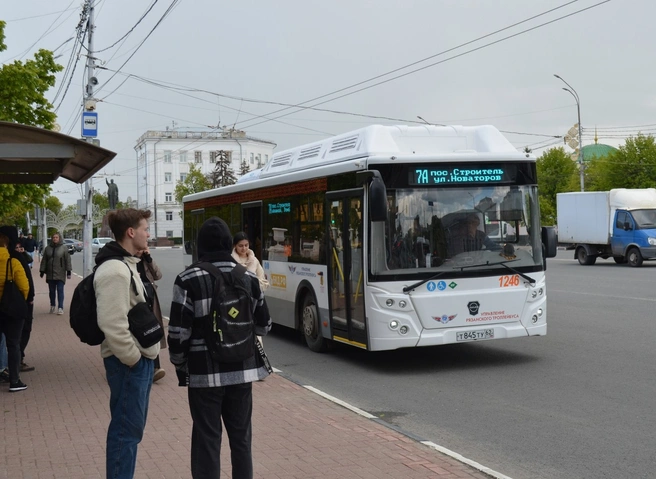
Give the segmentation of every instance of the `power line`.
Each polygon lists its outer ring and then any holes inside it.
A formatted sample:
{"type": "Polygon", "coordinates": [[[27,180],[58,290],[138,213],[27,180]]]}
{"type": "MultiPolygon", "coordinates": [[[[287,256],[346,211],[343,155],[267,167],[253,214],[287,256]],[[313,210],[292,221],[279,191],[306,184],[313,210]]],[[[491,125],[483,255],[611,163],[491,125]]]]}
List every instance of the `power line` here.
{"type": "Polygon", "coordinates": [[[73,7],[71,8],[67,8],[67,9],[54,12],[47,13],[45,14],[37,15],[15,19],[6,20],[6,22],[15,22],[33,19],[38,18],[55,15],[58,14],[63,13],[69,10],[75,10],[79,7],[73,7]]]}
{"type": "MultiPolygon", "coordinates": [[[[372,119],[415,124],[424,124],[414,119],[407,119],[378,115],[374,115],[349,112],[331,109],[319,108],[272,101],[238,97],[195,88],[147,78],[134,74],[120,73],[126,76],[163,89],[191,98],[207,103],[212,103],[208,100],[203,99],[183,92],[191,91],[213,95],[219,97],[259,104],[273,104],[293,107],[297,107],[301,109],[342,115],[346,115],[372,119]],[[170,83],[171,87],[165,84],[170,83]]],[[[569,107],[567,106],[529,112],[491,117],[478,118],[458,121],[471,121],[483,119],[498,118],[509,117],[555,110],[569,107]]],[[[530,133],[499,130],[505,133],[522,135],[543,136],[554,138],[560,138],[560,135],[530,133]]],[[[274,119],[270,121],[276,121],[291,126],[307,129],[298,125],[294,125],[274,119]]],[[[247,112],[246,113],[254,117],[267,118],[266,116],[247,112]]],[[[236,109],[223,105],[225,108],[237,111],[236,109]]],[[[331,133],[321,132],[327,135],[332,135],[331,133]]],[[[98,67],[112,71],[104,67],[98,67]]]]}
{"type": "MultiPolygon", "coordinates": [[[[105,83],[102,88],[101,86],[97,91],[98,92],[108,85],[108,84],[133,57],[137,53],[141,47],[152,34],[177,5],[180,0],[173,0],[167,9],[154,26],[133,52],[128,58],[118,69],[105,83]]],[[[106,98],[116,91],[118,87],[117,88],[104,97],[106,98]]]]}
{"type": "MultiPolygon", "coordinates": [[[[318,96],[300,103],[299,105],[303,105],[356,87],[413,66],[428,60],[445,54],[463,47],[512,28],[523,23],[527,22],[578,1],[574,0],[555,8],[534,16],[492,32],[456,46],[422,59],[384,73],[339,89],[323,95],[318,96]]],[[[270,113],[270,115],[276,114],[287,110],[290,108],[284,108],[270,113]]]]}
{"type": "Polygon", "coordinates": [[[71,1],[65,10],[61,11],[59,15],[50,25],[46,30],[34,43],[21,53],[13,57],[6,60],[7,62],[17,58],[22,59],[38,42],[61,26],[70,16],[66,17],[63,22],[62,22],[53,29],[53,27],[56,23],[66,11],[71,10],[75,10],[68,8],[73,4],[75,0],[71,0],[71,1]]]}
{"type": "Polygon", "coordinates": [[[109,46],[99,50],[97,50],[93,53],[98,53],[103,52],[112,48],[120,42],[128,37],[134,30],[145,18],[150,12],[156,4],[157,4],[158,0],[154,0],[153,2],[147,10],[139,19],[131,29],[125,34],[112,44],[109,46]]]}
{"type": "MultiPolygon", "coordinates": [[[[373,84],[312,105],[315,106],[330,102],[389,82],[415,73],[437,65],[488,47],[561,20],[609,2],[611,0],[605,0],[596,4],[538,25],[500,39],[466,51],[445,59],[373,84]]],[[[323,98],[368,82],[386,75],[387,74],[383,74],[366,81],[323,95],[314,99],[305,101],[301,104],[309,103],[317,99],[323,98]]],[[[439,53],[427,58],[433,58],[479,40],[477,39],[439,53]]],[[[536,16],[518,23],[522,23],[555,10],[551,9],[536,16]]],[[[561,8],[575,2],[569,2],[556,8],[561,8]]],[[[274,118],[280,118],[296,112],[291,112],[274,118]]],[[[269,113],[269,115],[287,110],[286,108],[275,112],[269,113]]],[[[261,122],[245,126],[250,127],[261,124],[261,122]]],[[[512,25],[501,30],[502,31],[508,28],[512,28],[512,25]]],[[[482,39],[494,33],[483,36],[482,39]]],[[[392,71],[398,71],[398,69],[392,71]]]]}

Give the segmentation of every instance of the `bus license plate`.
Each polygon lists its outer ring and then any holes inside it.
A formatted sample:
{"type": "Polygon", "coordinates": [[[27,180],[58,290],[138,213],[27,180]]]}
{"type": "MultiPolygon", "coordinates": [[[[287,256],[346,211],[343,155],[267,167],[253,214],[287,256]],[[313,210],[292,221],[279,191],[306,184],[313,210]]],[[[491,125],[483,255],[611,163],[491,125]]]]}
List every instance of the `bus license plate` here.
{"type": "Polygon", "coordinates": [[[457,332],[456,337],[457,341],[472,341],[479,340],[494,339],[494,329],[484,329],[482,330],[478,330],[463,332],[457,332]]]}

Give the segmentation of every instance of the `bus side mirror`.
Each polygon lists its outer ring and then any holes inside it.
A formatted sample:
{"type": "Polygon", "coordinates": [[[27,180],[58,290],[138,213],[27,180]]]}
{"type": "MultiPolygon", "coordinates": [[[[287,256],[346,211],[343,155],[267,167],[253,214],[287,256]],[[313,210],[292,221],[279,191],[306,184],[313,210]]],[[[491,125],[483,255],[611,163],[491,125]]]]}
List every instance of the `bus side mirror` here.
{"type": "Polygon", "coordinates": [[[386,187],[378,170],[368,170],[364,171],[356,172],[356,179],[360,185],[369,181],[369,188],[368,192],[369,204],[369,219],[373,222],[386,221],[388,218],[388,208],[386,187]]]}
{"type": "Polygon", "coordinates": [[[544,246],[544,252],[545,258],[551,258],[557,256],[557,235],[556,231],[554,227],[542,227],[541,234],[542,238],[542,242],[544,246]]]}

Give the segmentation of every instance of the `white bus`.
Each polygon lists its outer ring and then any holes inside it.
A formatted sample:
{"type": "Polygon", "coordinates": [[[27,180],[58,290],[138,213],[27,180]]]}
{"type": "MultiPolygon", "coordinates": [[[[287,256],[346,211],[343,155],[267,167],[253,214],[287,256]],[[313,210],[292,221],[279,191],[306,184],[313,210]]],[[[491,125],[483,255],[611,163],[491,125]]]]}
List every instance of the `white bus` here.
{"type": "Polygon", "coordinates": [[[546,258],[557,254],[554,230],[540,227],[535,158],[518,152],[494,127],[380,126],[376,125],[275,154],[263,168],[244,175],[236,184],[184,197],[185,253],[194,256],[185,262],[195,261],[195,241],[199,227],[208,217],[219,216],[227,222],[233,233],[245,231],[271,285],[265,294],[274,322],[301,331],[311,351],[325,351],[334,340],[372,351],[496,339],[545,335],[547,330],[545,270],[546,258]],[[485,234],[486,226],[498,231],[490,237],[485,234]],[[506,234],[499,234],[499,224],[504,224],[506,234]]]}

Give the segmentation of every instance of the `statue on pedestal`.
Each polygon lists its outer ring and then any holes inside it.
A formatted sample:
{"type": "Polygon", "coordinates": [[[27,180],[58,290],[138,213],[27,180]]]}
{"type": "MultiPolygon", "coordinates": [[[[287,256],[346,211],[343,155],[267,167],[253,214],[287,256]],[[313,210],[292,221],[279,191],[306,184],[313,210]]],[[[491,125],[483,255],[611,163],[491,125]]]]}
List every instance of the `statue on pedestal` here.
{"type": "Polygon", "coordinates": [[[118,186],[115,184],[113,179],[109,183],[106,178],[106,183],[108,187],[108,191],[107,194],[109,202],[109,206],[110,210],[115,210],[117,206],[118,200],[118,186]]]}

